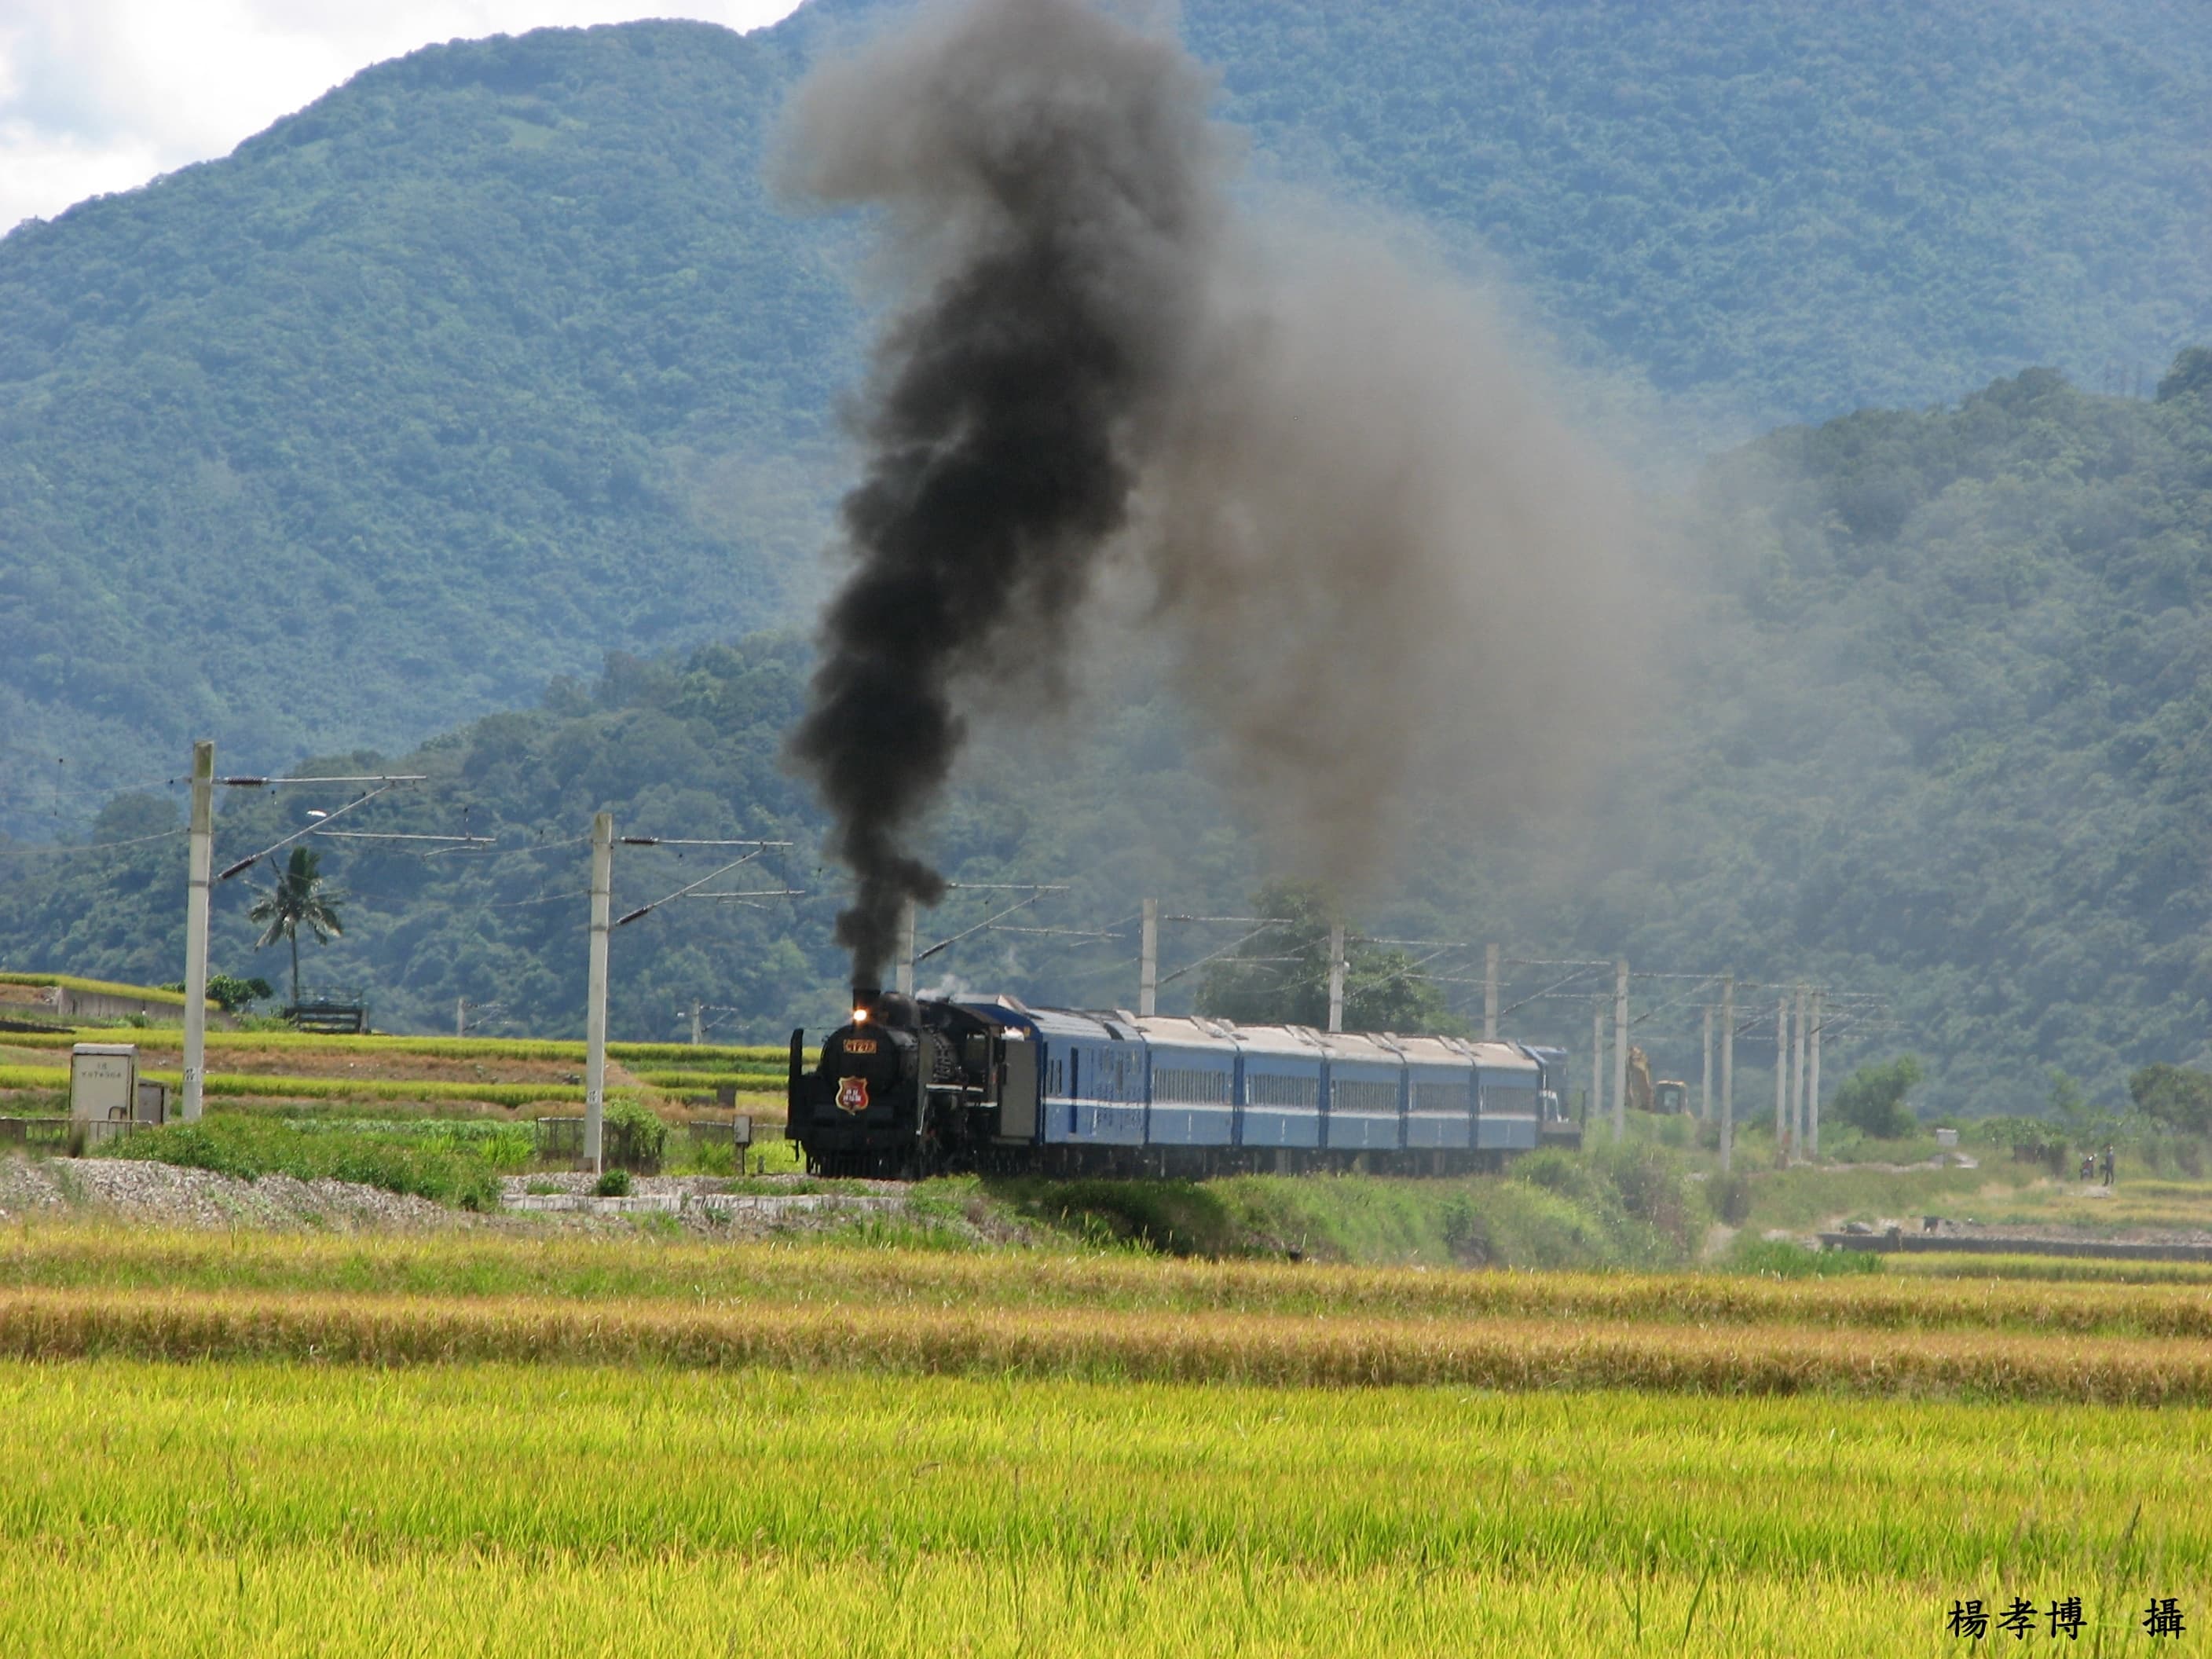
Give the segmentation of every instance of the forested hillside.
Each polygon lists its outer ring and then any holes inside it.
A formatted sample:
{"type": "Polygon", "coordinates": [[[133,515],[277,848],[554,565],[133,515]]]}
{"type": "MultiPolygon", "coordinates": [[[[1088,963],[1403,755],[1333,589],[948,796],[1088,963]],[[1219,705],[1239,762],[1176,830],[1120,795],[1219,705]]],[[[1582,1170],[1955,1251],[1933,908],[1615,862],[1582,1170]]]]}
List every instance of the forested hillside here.
{"type": "MultiPolygon", "coordinates": [[[[1733,969],[1770,983],[1805,975],[1890,994],[1902,1026],[1883,1042],[1929,1057],[1924,1107],[2033,1112],[2050,1098],[2055,1066],[2116,1104],[2130,1067],[2207,1060],[2212,1036],[2212,352],[2178,360],[2152,401],[2097,396],[2035,370],[1929,411],[1871,412],[1775,434],[1717,462],[1686,507],[1717,553],[1695,605],[1668,638],[1673,696],[1655,702],[1601,793],[1571,817],[1474,836],[1440,799],[1400,870],[1353,904],[1372,934],[1504,942],[1514,955],[1611,957],[1660,970],[1733,969]]],[[[356,828],[494,836],[497,851],[422,854],[403,844],[324,843],[333,877],[354,895],[345,941],[310,955],[310,977],[366,983],[385,1023],[442,1026],[459,996],[494,1002],[522,1030],[580,1030],[586,820],[605,805],[624,833],[787,839],[798,845],[714,880],[708,891],[797,886],[805,899],[674,903],[616,934],[615,1028],[624,1037],[665,1036],[694,999],[734,1010],[720,1029],[764,1040],[836,1011],[845,962],[828,941],[842,878],[816,862],[817,815],[775,758],[797,709],[807,649],[786,635],[656,662],[617,659],[593,689],[561,682],[538,709],[491,716],[403,760],[432,781],[361,809],[356,828]]],[[[958,880],[1071,884],[1005,925],[1121,935],[978,933],[925,964],[921,978],[1101,1006],[1133,997],[1133,913],[1148,894],[1173,911],[1234,915],[1267,876],[1249,825],[1206,785],[1170,704],[1143,694],[1106,701],[1078,730],[1022,739],[989,730],[932,844],[958,880]]],[[[90,839],[165,838],[94,853],[0,852],[0,963],[158,981],[180,972],[183,849],[173,792],[112,804],[90,839]]],[[[352,792],[227,798],[216,862],[252,852],[352,792]]],[[[620,849],[617,913],[671,893],[734,854],[620,849]]],[[[232,973],[259,972],[243,916],[257,870],[222,890],[215,959],[232,973]]],[[[1680,1012],[1638,1028],[1662,1072],[1695,1076],[1698,1021],[1680,1012]]],[[[1588,1003],[1531,1004],[1508,1029],[1586,1049],[1588,1003]]],[[[981,922],[1018,896],[963,890],[922,925],[925,944],[981,922]]],[[[1233,940],[1237,929],[1170,933],[1170,969],[1233,940]]],[[[1768,1056],[1746,1040],[1743,1097],[1757,1110],[1768,1056]]],[[[1171,981],[1163,1003],[1184,1007],[1202,975],[1171,981]]],[[[332,757],[324,772],[374,770],[374,756],[332,757]]],[[[1445,983],[1444,1000],[1468,1010],[1472,987],[1445,983]]],[[[1676,994],[1639,992],[1639,1012],[1676,994]]]]}
{"type": "MultiPolygon", "coordinates": [[[[374,69],[219,161],[0,239],[0,727],[9,763],[0,826],[82,826],[106,787],[169,774],[195,734],[269,765],[316,749],[405,744],[476,714],[528,702],[555,672],[590,672],[609,648],[649,653],[804,621],[826,501],[836,486],[833,406],[857,359],[841,228],[785,214],[761,185],[762,152],[787,89],[824,40],[865,23],[877,0],[817,0],[781,27],[744,39],[701,24],[650,23],[439,46],[374,69]],[[25,756],[79,780],[27,786],[25,756]]],[[[1188,0],[1182,27],[1224,79],[1223,113],[1250,132],[1258,174],[1409,215],[1455,257],[1506,278],[1523,312],[1598,380],[1657,389],[1668,422],[1745,431],[1877,403],[1917,405],[2041,362],[2089,387],[2153,367],[2212,328],[2211,33],[2164,0],[1962,0],[1942,6],[1425,1],[1188,0]]]]}

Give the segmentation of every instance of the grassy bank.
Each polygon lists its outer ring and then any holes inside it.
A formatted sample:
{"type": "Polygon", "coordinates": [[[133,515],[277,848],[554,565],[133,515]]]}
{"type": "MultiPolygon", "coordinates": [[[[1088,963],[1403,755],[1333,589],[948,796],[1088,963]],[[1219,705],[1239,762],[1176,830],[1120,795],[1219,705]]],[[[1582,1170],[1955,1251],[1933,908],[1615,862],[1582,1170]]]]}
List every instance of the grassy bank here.
{"type": "Polygon", "coordinates": [[[1695,1255],[1716,1215],[1682,1156],[1665,1148],[1641,1146],[1577,1154],[1547,1151],[1523,1158],[1505,1176],[1452,1179],[1404,1179],[1348,1175],[1301,1177],[1246,1176],[1207,1182],[1008,1180],[984,1183],[988,1194],[1024,1219],[1091,1243],[1122,1243],[1174,1255],[1250,1255],[1446,1267],[1653,1267],[1680,1262],[1695,1255]]]}
{"type": "Polygon", "coordinates": [[[152,1161],[202,1169],[248,1181],[278,1173],[305,1181],[329,1178],[363,1184],[473,1210],[495,1209],[500,1200],[499,1176],[526,1168],[534,1152],[534,1133],[530,1125],[431,1119],[380,1124],[305,1122],[242,1116],[210,1116],[195,1123],[174,1123],[111,1143],[97,1155],[109,1158],[152,1161]]]}

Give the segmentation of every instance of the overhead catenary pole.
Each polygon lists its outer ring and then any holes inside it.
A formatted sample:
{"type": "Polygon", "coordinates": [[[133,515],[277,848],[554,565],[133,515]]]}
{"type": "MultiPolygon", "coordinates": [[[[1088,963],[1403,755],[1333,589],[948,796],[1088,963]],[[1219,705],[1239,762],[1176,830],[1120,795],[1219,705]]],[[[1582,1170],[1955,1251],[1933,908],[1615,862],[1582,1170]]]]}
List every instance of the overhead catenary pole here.
{"type": "Polygon", "coordinates": [[[1711,1121],[1712,1097],[1714,1008],[1707,1004],[1704,1009],[1699,1122],[1707,1122],[1711,1121]]]}
{"type": "Polygon", "coordinates": [[[1810,1037],[1809,1079],[1810,1117],[1808,1143],[1810,1155],[1818,1158],[1820,1148],[1820,1041],[1824,1019],[1821,992],[1816,988],[1812,995],[1812,1026],[1810,1037]]]}
{"type": "Polygon", "coordinates": [[[1342,1027],[1344,988],[1346,928],[1340,923],[1332,927],[1329,941],[1329,961],[1328,1009],[1328,1030],[1332,1033],[1341,1032],[1342,1027]]]}
{"type": "Polygon", "coordinates": [[[1776,1034],[1775,1087],[1775,1133],[1778,1158],[1786,1161],[1789,1146],[1788,1103],[1789,1100],[1789,998],[1784,993],[1778,998],[1776,1034]]]}
{"type": "Polygon", "coordinates": [[[1591,1085],[1585,1120],[1602,1115],[1604,1109],[1605,1046],[1604,1033],[1604,1005],[1601,999],[1592,1002],[1593,1033],[1591,1085]]]}
{"type": "Polygon", "coordinates": [[[1732,972],[1724,977],[1723,992],[1720,1153],[1723,1173],[1729,1173],[1732,1162],[1733,1122],[1733,1050],[1735,1033],[1735,976],[1732,972]]]}
{"type": "Polygon", "coordinates": [[[589,956],[587,980],[586,1105],[584,1158],[592,1174],[603,1173],[603,1127],[605,1066],[608,953],[611,914],[613,827],[611,813],[602,811],[593,817],[592,833],[589,956]]]}
{"type": "Polygon", "coordinates": [[[1800,1159],[1810,1157],[1808,1132],[1807,1096],[1807,1036],[1808,1002],[1808,988],[1802,982],[1796,988],[1795,1026],[1793,1054],[1793,1080],[1796,1094],[1794,1147],[1800,1159]]]}
{"type": "Polygon", "coordinates": [[[212,860],[212,798],[215,746],[211,740],[194,744],[190,798],[186,956],[181,1091],[179,1113],[182,1121],[194,1121],[202,1116],[205,1061],[206,1000],[212,860]]]}
{"type": "Polygon", "coordinates": [[[1626,958],[1615,961],[1614,1018],[1613,1066],[1613,1107],[1614,1141],[1618,1144],[1626,1139],[1626,1093],[1627,1075],[1629,969],[1626,958]]]}
{"type": "Polygon", "coordinates": [[[1137,1011],[1140,1018],[1152,1018],[1156,1012],[1158,954],[1158,905],[1155,898],[1143,900],[1140,930],[1139,983],[1137,1011]]]}
{"type": "Polygon", "coordinates": [[[1484,1037],[1486,1042],[1498,1041],[1498,1025],[1500,947],[1495,942],[1486,945],[1484,978],[1484,1037]]]}
{"type": "Polygon", "coordinates": [[[908,997],[914,996],[915,985],[916,913],[914,899],[902,900],[900,909],[896,951],[895,988],[900,994],[908,997]]]}

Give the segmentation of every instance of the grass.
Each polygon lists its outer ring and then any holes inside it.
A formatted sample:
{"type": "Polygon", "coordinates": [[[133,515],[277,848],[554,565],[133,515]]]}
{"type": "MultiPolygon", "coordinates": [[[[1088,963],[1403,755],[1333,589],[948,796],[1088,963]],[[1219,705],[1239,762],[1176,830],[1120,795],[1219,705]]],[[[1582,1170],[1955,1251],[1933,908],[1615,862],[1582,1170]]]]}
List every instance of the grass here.
{"type": "Polygon", "coordinates": [[[1235,1652],[1850,1654],[1957,1650],[1941,1631],[1952,1597],[2081,1595],[2101,1646],[2118,1646],[2152,1594],[2202,1607],[2212,1515],[2197,1498],[2212,1469],[2212,1418],[2203,1412],[1805,1400],[1698,1401],[1613,1393],[1565,1396],[945,1378],[921,1396],[900,1376],[457,1364],[399,1372],[326,1364],[109,1363],[0,1366],[0,1457],[21,1474],[0,1490],[0,1650],[32,1653],[946,1653],[1235,1652]]]}
{"type": "Polygon", "coordinates": [[[326,1178],[356,1182],[479,1211],[497,1207],[500,1173],[526,1168],[534,1152],[534,1137],[529,1126],[433,1120],[368,1127],[357,1123],[293,1122],[264,1118],[210,1116],[196,1123],[173,1123],[111,1143],[100,1156],[204,1169],[247,1181],[280,1173],[304,1181],[326,1178]]]}

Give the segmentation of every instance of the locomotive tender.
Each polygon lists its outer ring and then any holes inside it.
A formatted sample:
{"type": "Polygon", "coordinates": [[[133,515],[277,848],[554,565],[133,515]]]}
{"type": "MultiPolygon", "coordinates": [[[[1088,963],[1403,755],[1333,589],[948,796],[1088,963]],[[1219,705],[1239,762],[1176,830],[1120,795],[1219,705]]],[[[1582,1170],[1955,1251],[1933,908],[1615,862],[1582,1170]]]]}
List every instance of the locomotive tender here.
{"type": "Polygon", "coordinates": [[[1363,1170],[1379,1173],[1445,1174],[1499,1165],[1510,1153],[1581,1139],[1559,1108],[1563,1051],[1450,1037],[1320,1032],[1302,1026],[1248,1026],[1192,1016],[1142,1017],[1030,1007],[1012,996],[954,1001],[861,992],[851,1022],[827,1036],[811,1070],[803,1029],[791,1035],[788,1090],[789,1129],[814,1174],[912,1178],[953,1170],[1013,1173],[1206,1176],[1249,1170],[1363,1170]]]}

